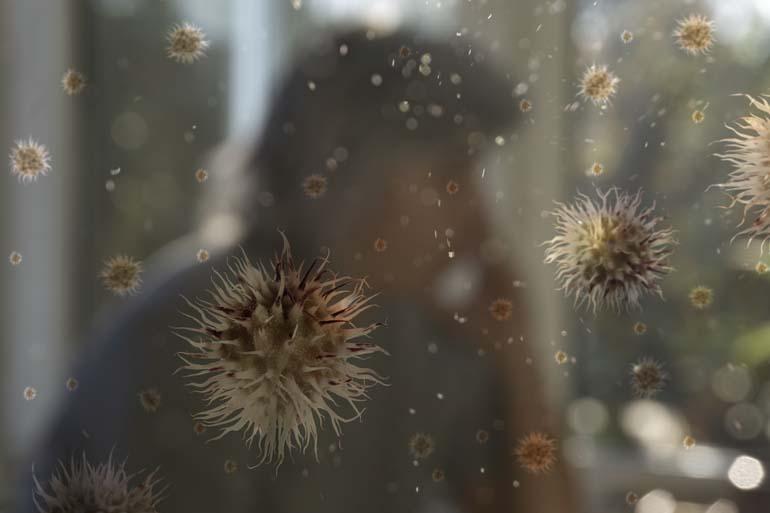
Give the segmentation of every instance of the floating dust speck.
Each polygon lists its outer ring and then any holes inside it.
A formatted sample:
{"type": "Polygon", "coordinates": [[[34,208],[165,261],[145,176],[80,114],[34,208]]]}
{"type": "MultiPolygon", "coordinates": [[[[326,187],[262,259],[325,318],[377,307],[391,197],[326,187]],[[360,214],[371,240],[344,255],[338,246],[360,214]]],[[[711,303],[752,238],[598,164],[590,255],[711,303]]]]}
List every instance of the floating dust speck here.
{"type": "Polygon", "coordinates": [[[33,387],[28,386],[24,388],[23,395],[25,400],[30,401],[34,400],[36,398],[37,394],[37,390],[33,387]]]}
{"type": "Polygon", "coordinates": [[[373,247],[376,252],[380,253],[384,252],[387,248],[388,244],[386,240],[382,238],[378,238],[373,242],[373,247]]]}
{"type": "Polygon", "coordinates": [[[448,194],[453,195],[459,192],[460,187],[458,183],[457,182],[453,180],[449,180],[446,185],[446,190],[448,194]]]}
{"type": "Polygon", "coordinates": [[[203,168],[199,168],[195,173],[195,179],[199,182],[197,183],[202,183],[206,181],[208,178],[208,172],[204,169],[203,168]]]}
{"type": "Polygon", "coordinates": [[[526,99],[521,99],[519,103],[519,108],[521,112],[528,112],[532,110],[533,106],[532,102],[530,100],[526,99]]]}
{"type": "Polygon", "coordinates": [[[641,322],[636,322],[633,326],[633,330],[636,335],[642,335],[646,333],[647,331],[647,326],[645,323],[641,322]]]}
{"type": "Polygon", "coordinates": [[[140,403],[142,407],[146,412],[151,413],[155,413],[160,408],[161,402],[161,395],[157,389],[153,388],[149,388],[141,391],[138,395],[140,403]]]}
{"type": "Polygon", "coordinates": [[[696,442],[695,438],[689,435],[686,435],[683,440],[682,442],[683,446],[686,450],[690,450],[696,446],[696,442]]]}
{"type": "Polygon", "coordinates": [[[755,267],[755,271],[759,274],[765,274],[768,270],[768,265],[762,262],[758,262],[755,267]]]}
{"type": "Polygon", "coordinates": [[[200,435],[204,433],[206,429],[205,425],[201,422],[195,422],[193,426],[193,431],[196,435],[200,435]]]}
{"type": "Polygon", "coordinates": [[[205,249],[199,249],[196,254],[196,258],[199,263],[201,263],[205,262],[209,260],[210,256],[209,252],[205,249]]]}
{"type": "Polygon", "coordinates": [[[634,35],[631,31],[627,30],[625,30],[621,33],[620,37],[621,41],[626,44],[631,43],[634,39],[634,35]]]}
{"type": "Polygon", "coordinates": [[[489,438],[489,432],[485,430],[481,429],[479,429],[476,433],[476,441],[480,444],[485,444],[488,442],[489,438]]]}
{"type": "Polygon", "coordinates": [[[71,377],[66,380],[65,385],[67,390],[71,392],[75,391],[78,388],[79,384],[78,380],[73,377],[71,377]]]}
{"type": "Polygon", "coordinates": [[[225,473],[229,475],[235,473],[238,469],[238,464],[234,460],[228,459],[224,462],[223,468],[225,473]]]}
{"type": "Polygon", "coordinates": [[[383,83],[383,79],[381,75],[379,74],[373,74],[371,77],[371,82],[375,87],[379,87],[383,83]]]}
{"type": "Polygon", "coordinates": [[[12,251],[9,256],[9,261],[11,265],[16,266],[20,265],[22,262],[22,254],[17,251],[12,251]]]}
{"type": "Polygon", "coordinates": [[[625,500],[628,505],[634,505],[638,502],[639,498],[637,494],[633,491],[629,491],[625,496],[625,500]]]}
{"type": "Polygon", "coordinates": [[[443,469],[437,468],[435,468],[432,472],[431,476],[433,481],[436,482],[440,482],[444,480],[445,478],[445,473],[443,469]]]}
{"type": "Polygon", "coordinates": [[[554,358],[557,364],[561,365],[566,363],[568,361],[568,357],[567,353],[561,350],[560,350],[555,353],[554,358]]]}

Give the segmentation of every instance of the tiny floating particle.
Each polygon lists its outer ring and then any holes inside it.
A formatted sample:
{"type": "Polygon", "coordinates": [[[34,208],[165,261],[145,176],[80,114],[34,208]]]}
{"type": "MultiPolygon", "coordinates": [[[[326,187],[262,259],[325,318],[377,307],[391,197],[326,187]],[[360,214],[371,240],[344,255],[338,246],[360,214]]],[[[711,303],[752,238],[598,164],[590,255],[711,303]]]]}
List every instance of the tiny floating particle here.
{"type": "Polygon", "coordinates": [[[629,491],[625,496],[625,500],[628,505],[633,505],[637,503],[639,498],[637,494],[633,491],[629,491]]]}
{"type": "Polygon", "coordinates": [[[435,443],[433,439],[429,434],[421,433],[415,433],[410,439],[408,444],[410,453],[415,460],[423,460],[429,457],[435,451],[435,443]]]}
{"type": "Polygon", "coordinates": [[[223,469],[224,467],[224,472],[229,475],[235,473],[238,469],[238,464],[234,460],[228,459],[224,461],[223,469]]]}
{"type": "Polygon", "coordinates": [[[156,476],[157,470],[149,474],[138,484],[130,482],[142,472],[128,474],[125,469],[125,461],[120,464],[114,464],[111,455],[107,462],[96,465],[89,463],[84,453],[80,461],[72,458],[68,467],[62,461],[45,488],[34,475],[34,501],[40,513],[110,512],[131,513],[155,513],[165,489],[156,490],[160,482],[156,476]]]}
{"type": "Polygon", "coordinates": [[[489,308],[490,313],[495,320],[499,321],[503,321],[507,320],[511,318],[513,309],[513,305],[511,301],[507,299],[503,298],[498,298],[492,302],[489,308]]]}
{"type": "Polygon", "coordinates": [[[633,330],[635,334],[640,335],[644,335],[647,331],[647,326],[645,323],[641,322],[636,322],[633,326],[633,330]]]}
{"type": "Polygon", "coordinates": [[[694,448],[696,444],[696,440],[691,436],[690,435],[686,435],[683,440],[683,444],[684,448],[688,450],[694,448]]]}
{"type": "Polygon", "coordinates": [[[12,176],[14,174],[21,183],[28,183],[37,180],[39,176],[44,176],[51,170],[50,155],[46,147],[30,138],[27,141],[17,140],[9,155],[12,176]]]}
{"type": "Polygon", "coordinates": [[[661,391],[664,388],[668,375],[663,371],[662,364],[650,358],[643,358],[631,366],[631,385],[634,395],[641,398],[648,398],[652,397],[661,391]]]}
{"type": "Polygon", "coordinates": [[[604,166],[599,162],[594,162],[589,168],[587,172],[588,175],[596,177],[600,176],[604,174],[605,170],[604,166]]]}
{"type": "Polygon", "coordinates": [[[73,377],[69,377],[65,383],[67,390],[71,392],[76,390],[78,388],[79,384],[78,380],[73,377]]]}
{"type": "Polygon", "coordinates": [[[327,192],[327,178],[319,174],[312,174],[305,178],[302,185],[305,195],[314,199],[321,197],[327,192]]]}
{"type": "Polygon", "coordinates": [[[458,193],[460,188],[458,183],[457,182],[453,180],[449,180],[446,185],[446,190],[448,194],[453,195],[457,193],[457,191],[458,193]]]}
{"type": "Polygon", "coordinates": [[[124,255],[118,255],[107,260],[99,276],[102,280],[105,287],[118,296],[132,295],[137,292],[141,284],[142,264],[131,257],[124,255]]]}
{"type": "Polygon", "coordinates": [[[444,480],[445,478],[445,473],[442,469],[438,468],[435,468],[432,472],[432,480],[435,482],[440,482],[444,480]]]}
{"type": "Polygon", "coordinates": [[[386,240],[381,238],[378,238],[374,241],[373,246],[375,251],[380,253],[385,251],[387,249],[388,245],[387,241],[386,240]]]}
{"type": "Polygon", "coordinates": [[[9,256],[9,260],[10,264],[14,266],[18,266],[22,261],[22,254],[17,251],[12,251],[9,256]]]}
{"type": "Polygon", "coordinates": [[[663,295],[658,281],[673,270],[668,261],[676,243],[671,229],[657,227],[663,218],[654,215],[655,204],[645,208],[641,207],[641,191],[632,195],[613,188],[604,193],[597,191],[601,201],[597,202],[582,193],[572,205],[558,204],[554,215],[557,235],[546,243],[545,262],[557,264],[556,278],[567,297],[574,296],[575,307],[585,304],[594,310],[608,308],[616,312],[640,307],[640,299],[647,294],[663,295]]]}
{"type": "Polygon", "coordinates": [[[702,310],[708,307],[712,304],[714,295],[712,289],[704,286],[697,286],[690,291],[689,295],[689,299],[693,307],[702,310]]]}
{"type": "Polygon", "coordinates": [[[617,90],[617,86],[620,81],[605,65],[600,66],[594,65],[590,65],[584,73],[581,79],[578,94],[586,100],[590,100],[594,105],[604,105],[610,102],[611,97],[615,95],[617,90]]]}
{"type": "Polygon", "coordinates": [[[201,168],[198,168],[195,173],[195,177],[198,182],[198,183],[202,183],[206,181],[208,178],[208,173],[205,169],[201,168]]]}
{"type": "Polygon", "coordinates": [[[25,400],[30,401],[35,399],[37,395],[37,390],[33,387],[28,386],[24,389],[23,393],[25,400]]]}
{"type": "Polygon", "coordinates": [[[141,391],[138,395],[141,405],[146,412],[151,413],[155,413],[160,408],[161,402],[161,395],[157,389],[153,388],[149,388],[141,391]]]}
{"type": "Polygon", "coordinates": [[[768,265],[762,262],[758,262],[755,267],[755,271],[759,274],[763,274],[767,272],[768,270],[768,265]]]}
{"type": "Polygon", "coordinates": [[[691,119],[693,123],[698,124],[702,123],[705,119],[705,113],[701,110],[694,110],[691,115],[691,119]]]}
{"type": "Polygon", "coordinates": [[[621,33],[620,37],[622,42],[627,44],[633,41],[634,37],[634,35],[631,31],[627,30],[625,30],[621,33]]]}
{"type": "Polygon", "coordinates": [[[85,89],[87,81],[83,74],[75,70],[70,68],[63,75],[61,81],[62,87],[66,94],[71,96],[79,94],[85,89]]]}
{"type": "Polygon", "coordinates": [[[209,260],[210,256],[209,252],[205,249],[199,249],[197,253],[196,254],[197,261],[201,263],[205,262],[209,260]]]}
{"type": "Polygon", "coordinates": [[[481,429],[479,429],[476,433],[476,441],[480,444],[486,444],[489,439],[489,432],[485,430],[481,429]]]}
{"type": "Polygon", "coordinates": [[[521,112],[528,112],[532,110],[533,106],[532,102],[530,100],[526,99],[522,99],[519,103],[519,108],[521,112]]]}
{"type": "Polygon", "coordinates": [[[205,33],[197,26],[187,22],[172,26],[167,35],[167,39],[169,43],[167,50],[168,57],[182,64],[190,64],[205,56],[205,52],[209,46],[209,42],[205,40],[205,33]]]}
{"type": "Polygon", "coordinates": [[[714,22],[701,15],[692,14],[687,17],[677,21],[677,27],[673,34],[680,48],[690,55],[705,54],[709,52],[714,42],[714,22]]]}
{"type": "Polygon", "coordinates": [[[557,364],[561,365],[567,362],[568,358],[568,357],[567,353],[561,350],[560,350],[555,353],[554,358],[557,363],[557,364]]]}
{"type": "Polygon", "coordinates": [[[556,440],[541,432],[531,432],[519,440],[514,452],[519,464],[528,471],[535,474],[547,472],[551,469],[556,460],[556,440]]]}
{"type": "Polygon", "coordinates": [[[205,425],[201,422],[195,422],[193,426],[193,431],[196,435],[200,435],[204,433],[206,429],[205,425]]]}

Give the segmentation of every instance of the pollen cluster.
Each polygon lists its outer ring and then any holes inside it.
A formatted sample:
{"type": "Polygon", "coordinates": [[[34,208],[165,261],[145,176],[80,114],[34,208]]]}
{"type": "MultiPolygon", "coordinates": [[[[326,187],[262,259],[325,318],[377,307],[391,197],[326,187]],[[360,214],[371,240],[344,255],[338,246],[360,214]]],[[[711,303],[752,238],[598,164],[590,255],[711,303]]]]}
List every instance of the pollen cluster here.
{"type": "Polygon", "coordinates": [[[587,100],[591,100],[594,105],[603,105],[608,103],[617,90],[617,86],[620,81],[606,66],[601,66],[591,65],[584,73],[581,79],[578,95],[587,100]]]}
{"type": "Polygon", "coordinates": [[[734,168],[729,174],[726,182],[714,185],[730,195],[733,201],[731,205],[740,204],[744,210],[741,226],[745,225],[747,220],[751,218],[751,223],[735,235],[747,236],[749,244],[756,238],[761,239],[761,253],[770,235],[770,117],[770,105],[766,99],[747,96],[750,104],[759,111],[741,118],[730,127],[735,136],[722,140],[726,145],[726,152],[716,155],[734,168]]]}
{"type": "Polygon", "coordinates": [[[202,378],[190,384],[212,405],[195,416],[204,426],[221,429],[217,439],[230,432],[242,431],[249,446],[256,440],[261,456],[260,463],[275,461],[280,464],[287,453],[296,448],[303,452],[312,444],[317,454],[318,429],[328,416],[338,437],[341,423],[360,418],[363,412],[357,405],[368,398],[367,390],[384,381],[375,371],[356,365],[357,361],[385,350],[376,345],[357,340],[373,332],[380,324],[358,327],[353,324],[357,316],[371,307],[364,280],[337,276],[327,269],[328,258],[317,258],[304,270],[304,264],[295,265],[285,237],[283,251],[274,258],[270,271],[261,264],[254,266],[245,255],[232,261],[228,273],[217,273],[209,297],[189,303],[196,315],[188,315],[198,326],[181,329],[190,336],[179,334],[194,350],[179,354],[191,376],[202,378]],[[346,418],[339,412],[341,402],[350,406],[354,414],[346,418]]]}
{"type": "Polygon", "coordinates": [[[89,463],[84,454],[81,460],[71,460],[68,467],[62,462],[45,487],[35,478],[34,502],[41,513],[108,512],[135,513],[155,513],[164,490],[155,490],[159,483],[155,472],[150,473],[139,484],[131,483],[136,474],[126,474],[125,463],[115,464],[111,458],[106,462],[96,465],[89,463]]]}
{"type": "Polygon", "coordinates": [[[677,42],[681,49],[691,55],[702,54],[708,53],[714,42],[714,22],[701,15],[692,14],[681,20],[677,21],[677,27],[674,32],[677,42]]]}
{"type": "Polygon", "coordinates": [[[205,52],[209,46],[209,42],[205,40],[205,35],[201,28],[187,22],[185,22],[180,25],[174,25],[170,30],[167,36],[168,43],[167,52],[168,57],[182,64],[190,64],[205,56],[205,52]]]}
{"type": "Polygon", "coordinates": [[[17,140],[9,155],[11,169],[11,173],[17,177],[21,182],[26,183],[36,181],[38,177],[46,175],[51,168],[50,161],[50,155],[46,147],[38,143],[31,138],[26,141],[17,140]]]}
{"type": "Polygon", "coordinates": [[[597,191],[599,198],[598,203],[581,193],[572,205],[559,204],[554,214],[557,235],[547,242],[545,263],[554,263],[557,267],[556,278],[566,296],[574,296],[576,307],[587,303],[594,311],[607,308],[616,311],[638,308],[640,299],[647,294],[662,295],[658,281],[673,270],[668,261],[675,243],[672,229],[657,227],[662,218],[654,216],[654,206],[641,208],[641,191],[631,195],[614,188],[605,192],[597,191]]]}

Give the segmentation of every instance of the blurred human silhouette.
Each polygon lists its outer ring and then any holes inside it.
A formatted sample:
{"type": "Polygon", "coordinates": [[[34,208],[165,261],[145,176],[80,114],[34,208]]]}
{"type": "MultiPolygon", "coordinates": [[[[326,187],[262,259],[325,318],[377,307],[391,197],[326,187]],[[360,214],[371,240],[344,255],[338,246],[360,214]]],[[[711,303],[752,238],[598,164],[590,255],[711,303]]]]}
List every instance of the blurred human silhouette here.
{"type": "MultiPolygon", "coordinates": [[[[234,194],[214,197],[204,220],[205,230],[242,230],[236,244],[215,253],[209,261],[189,267],[190,248],[174,249],[178,269],[159,280],[148,279],[142,292],[121,305],[121,313],[103,320],[74,374],[80,382],[35,458],[35,475],[44,482],[56,462],[84,452],[93,462],[128,455],[128,469],[156,468],[170,486],[158,511],[211,512],[509,511],[577,512],[564,469],[558,462],[549,474],[532,476],[518,466],[511,451],[517,440],[531,431],[557,432],[540,392],[534,369],[526,363],[526,304],[512,284],[516,277],[510,253],[498,244],[485,211],[483,160],[498,148],[493,139],[516,121],[509,85],[457,40],[437,42],[402,33],[382,37],[361,33],[317,40],[279,86],[260,141],[247,155],[238,173],[218,177],[215,163],[210,181],[225,180],[234,194]],[[185,323],[182,297],[202,297],[209,288],[213,269],[224,270],[228,257],[244,251],[253,262],[267,262],[281,246],[280,229],[289,239],[295,259],[308,262],[329,248],[332,269],[345,275],[367,276],[379,308],[366,313],[367,320],[388,321],[372,337],[391,354],[366,361],[389,381],[389,386],[373,388],[361,419],[344,425],[339,441],[327,421],[320,433],[318,457],[295,451],[277,470],[270,464],[249,469],[261,456],[236,433],[206,444],[216,431],[195,434],[193,415],[206,407],[181,374],[171,375],[181,364],[174,353],[186,348],[170,328],[185,323]],[[417,465],[409,451],[409,439],[418,432],[432,435],[436,451],[417,465]],[[162,394],[158,412],[148,414],[138,402],[139,392],[154,387],[162,394]],[[325,177],[326,191],[314,198],[302,185],[311,174],[325,177]],[[511,316],[498,321],[488,308],[498,297],[511,301],[511,316]],[[240,464],[234,474],[223,471],[225,459],[240,464]]],[[[32,511],[31,490],[26,490],[21,511],[32,511]]],[[[149,277],[156,258],[146,261],[149,277]]]]}

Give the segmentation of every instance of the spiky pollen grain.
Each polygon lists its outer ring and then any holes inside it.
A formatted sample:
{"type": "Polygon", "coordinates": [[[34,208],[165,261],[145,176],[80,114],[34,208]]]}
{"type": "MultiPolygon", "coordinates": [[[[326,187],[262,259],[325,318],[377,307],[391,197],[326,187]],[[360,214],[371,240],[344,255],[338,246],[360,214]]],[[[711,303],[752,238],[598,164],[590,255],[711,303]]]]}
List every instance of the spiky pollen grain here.
{"type": "Polygon", "coordinates": [[[658,281],[673,270],[668,261],[676,242],[671,229],[658,227],[662,219],[654,215],[655,206],[641,207],[641,191],[630,195],[613,188],[605,192],[597,191],[599,202],[581,193],[572,205],[558,204],[554,213],[556,237],[546,242],[545,262],[556,264],[556,279],[567,297],[574,296],[575,306],[587,305],[596,310],[610,309],[616,312],[640,307],[640,299],[649,294],[663,295],[658,281]]]}
{"type": "Polygon", "coordinates": [[[200,27],[187,22],[172,26],[167,35],[168,44],[167,51],[168,57],[182,64],[190,64],[205,56],[205,53],[210,44],[205,38],[205,34],[200,27]]]}
{"type": "Polygon", "coordinates": [[[46,147],[30,138],[26,141],[20,140],[16,141],[9,155],[10,165],[12,174],[17,177],[20,182],[27,183],[37,180],[40,176],[44,176],[51,170],[50,155],[46,147]]]}
{"type": "Polygon", "coordinates": [[[435,441],[431,435],[424,433],[415,433],[410,439],[408,444],[410,453],[415,460],[423,460],[429,457],[435,450],[435,441]]]}
{"type": "Polygon", "coordinates": [[[709,52],[713,45],[714,41],[714,22],[702,15],[691,14],[685,18],[677,21],[677,26],[673,34],[680,48],[690,55],[705,54],[709,52]]]}
{"type": "Polygon", "coordinates": [[[140,483],[131,483],[138,474],[128,474],[125,469],[125,462],[116,465],[111,458],[106,462],[95,465],[89,463],[84,453],[81,460],[71,459],[69,466],[61,462],[47,484],[43,486],[34,475],[34,501],[40,513],[112,512],[131,513],[156,513],[158,504],[161,500],[165,489],[158,489],[161,480],[156,477],[157,470],[149,474],[140,483]]]}
{"type": "Polygon", "coordinates": [[[305,195],[310,198],[316,199],[321,197],[327,192],[327,178],[319,174],[312,174],[305,178],[302,185],[305,195]]]}
{"type": "Polygon", "coordinates": [[[121,296],[132,295],[136,293],[141,285],[142,264],[131,257],[124,255],[119,255],[106,260],[102,270],[99,275],[105,287],[116,295],[121,296]]]}
{"type": "Polygon", "coordinates": [[[702,310],[707,308],[712,304],[714,296],[713,290],[705,286],[697,286],[692,289],[689,294],[689,299],[693,307],[702,310]]]}
{"type": "Polygon", "coordinates": [[[764,248],[770,236],[770,103],[763,97],[757,98],[747,95],[751,107],[755,108],[757,112],[751,112],[727,127],[733,132],[734,136],[720,141],[726,145],[726,152],[715,155],[733,167],[725,182],[712,185],[725,191],[732,199],[731,207],[739,204],[743,206],[743,217],[738,226],[746,226],[736,233],[733,239],[746,236],[748,246],[755,239],[761,240],[760,252],[764,253],[764,248]]]}
{"type": "Polygon", "coordinates": [[[663,369],[662,364],[650,358],[643,358],[631,366],[631,387],[633,392],[636,397],[645,398],[651,398],[660,392],[664,387],[668,378],[667,374],[663,369]]]}
{"type": "Polygon", "coordinates": [[[68,69],[63,75],[61,81],[62,87],[66,94],[71,96],[80,94],[85,88],[87,84],[86,77],[80,72],[73,69],[68,69]]]}
{"type": "Polygon", "coordinates": [[[245,255],[232,261],[228,273],[217,273],[208,298],[188,302],[195,314],[186,316],[196,323],[195,327],[181,328],[176,332],[195,350],[179,353],[184,367],[195,380],[191,384],[211,406],[195,416],[205,426],[220,429],[216,440],[231,432],[243,431],[247,446],[256,440],[261,456],[259,463],[275,461],[280,465],[287,452],[297,449],[303,452],[312,444],[317,455],[317,434],[325,418],[329,418],[335,432],[339,437],[341,424],[362,417],[359,403],[368,399],[368,389],[384,381],[375,371],[356,365],[357,361],[385,351],[377,345],[357,340],[373,332],[380,324],[358,327],[353,323],[357,316],[371,307],[365,281],[336,276],[326,269],[328,258],[315,259],[305,271],[304,264],[295,265],[285,237],[283,251],[273,259],[271,272],[260,264],[254,266],[245,255]],[[351,407],[354,415],[346,418],[339,411],[339,400],[351,407]]]}
{"type": "Polygon", "coordinates": [[[599,66],[595,65],[591,65],[584,73],[581,79],[578,95],[598,106],[607,104],[616,93],[620,79],[611,72],[606,65],[599,66]]]}
{"type": "Polygon", "coordinates": [[[556,440],[544,433],[540,432],[531,432],[519,440],[513,454],[517,457],[518,463],[524,468],[530,472],[535,474],[548,472],[556,461],[556,451],[557,447],[556,440]]]}

